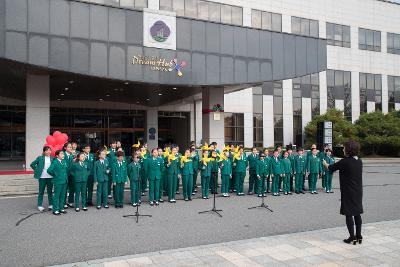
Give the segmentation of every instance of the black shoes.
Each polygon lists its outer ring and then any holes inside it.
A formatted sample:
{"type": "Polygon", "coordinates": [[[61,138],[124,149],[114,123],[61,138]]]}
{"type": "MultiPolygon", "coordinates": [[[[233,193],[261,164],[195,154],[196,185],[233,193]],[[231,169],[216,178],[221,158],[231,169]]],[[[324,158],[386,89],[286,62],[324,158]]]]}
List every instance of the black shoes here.
{"type": "Polygon", "coordinates": [[[357,236],[357,240],[359,244],[362,244],[363,238],[362,236],[357,236]]]}
{"type": "Polygon", "coordinates": [[[354,245],[358,244],[357,243],[357,239],[354,235],[353,237],[349,237],[348,239],[344,239],[343,242],[347,244],[351,244],[352,243],[354,245]]]}

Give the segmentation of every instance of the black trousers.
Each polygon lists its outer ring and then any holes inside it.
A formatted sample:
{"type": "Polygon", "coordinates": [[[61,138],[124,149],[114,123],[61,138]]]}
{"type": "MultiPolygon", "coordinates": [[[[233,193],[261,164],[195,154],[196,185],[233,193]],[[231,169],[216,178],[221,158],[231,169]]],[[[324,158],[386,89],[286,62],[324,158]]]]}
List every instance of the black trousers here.
{"type": "Polygon", "coordinates": [[[346,223],[350,237],[354,237],[361,238],[361,232],[362,220],[361,215],[352,216],[350,215],[346,215],[346,223]],[[356,228],[356,235],[354,235],[354,224],[356,228]],[[354,220],[353,218],[354,216],[354,220]]]}

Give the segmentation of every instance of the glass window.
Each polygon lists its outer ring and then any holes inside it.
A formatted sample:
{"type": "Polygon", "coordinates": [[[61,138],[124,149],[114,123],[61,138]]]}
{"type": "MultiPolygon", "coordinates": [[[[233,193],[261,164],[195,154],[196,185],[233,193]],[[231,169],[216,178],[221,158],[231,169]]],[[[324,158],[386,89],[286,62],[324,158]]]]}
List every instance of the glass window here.
{"type": "Polygon", "coordinates": [[[160,6],[160,10],[164,10],[173,11],[172,4],[172,0],[160,0],[159,4],[160,6]]]}
{"type": "Polygon", "coordinates": [[[365,51],[366,47],[366,39],[365,30],[360,28],[359,31],[359,49],[364,49],[365,51]]]}
{"type": "Polygon", "coordinates": [[[221,22],[224,23],[231,24],[232,22],[232,6],[226,5],[221,5],[221,22]]]}
{"type": "Polygon", "coordinates": [[[334,39],[335,29],[335,24],[330,23],[326,23],[326,32],[327,44],[330,45],[335,45],[334,39]]]}
{"type": "Polygon", "coordinates": [[[242,20],[243,15],[243,11],[241,7],[232,6],[232,24],[237,25],[243,25],[243,18],[242,20]]]}
{"type": "Polygon", "coordinates": [[[310,35],[310,21],[308,19],[302,18],[301,19],[301,35],[308,36],[310,35]]]}
{"type": "Polygon", "coordinates": [[[349,47],[347,48],[351,47],[350,30],[350,26],[342,26],[343,34],[343,47],[349,47]]]}
{"type": "Polygon", "coordinates": [[[271,30],[272,30],[272,14],[269,12],[262,12],[262,29],[271,30]]]}
{"type": "Polygon", "coordinates": [[[301,19],[297,17],[292,17],[291,22],[291,29],[293,34],[301,34],[301,19]]]}
{"type": "Polygon", "coordinates": [[[147,0],[135,0],[135,8],[147,8],[148,6],[147,0]]]}
{"type": "Polygon", "coordinates": [[[318,38],[319,36],[319,25],[318,21],[314,20],[310,20],[310,35],[311,37],[315,37],[318,38]]]}
{"type": "Polygon", "coordinates": [[[359,49],[380,52],[381,50],[381,33],[380,31],[376,31],[365,29],[359,28],[359,49]]]}
{"type": "Polygon", "coordinates": [[[134,0],[120,0],[120,6],[123,7],[129,7],[134,8],[135,6],[134,0]]]}
{"type": "Polygon", "coordinates": [[[183,16],[185,15],[184,0],[173,0],[173,10],[175,11],[177,16],[183,16]]]}
{"type": "Polygon", "coordinates": [[[400,54],[400,34],[391,33],[387,33],[387,52],[389,53],[396,54],[400,54]]]}
{"type": "Polygon", "coordinates": [[[262,95],[253,95],[253,113],[262,113],[263,111],[263,102],[262,95]]]}
{"type": "Polygon", "coordinates": [[[381,33],[377,31],[375,31],[373,32],[374,36],[374,51],[380,52],[381,50],[381,33]]]}
{"type": "Polygon", "coordinates": [[[185,15],[186,17],[197,18],[197,0],[185,0],[185,15]]]}
{"type": "Polygon", "coordinates": [[[252,27],[257,28],[261,28],[261,19],[262,21],[261,15],[261,11],[257,10],[254,10],[253,8],[252,13],[252,27]]]}
{"type": "Polygon", "coordinates": [[[332,45],[344,47],[350,47],[350,27],[348,26],[330,23],[326,23],[327,39],[327,43],[328,45],[332,45]]]}
{"type": "Polygon", "coordinates": [[[220,16],[221,12],[220,11],[221,5],[218,3],[209,2],[208,5],[209,3],[209,20],[211,21],[220,22],[220,16]]]}
{"type": "Polygon", "coordinates": [[[208,20],[209,18],[208,6],[208,2],[204,1],[199,1],[198,6],[198,17],[199,19],[208,20]]]}
{"type": "Polygon", "coordinates": [[[240,113],[224,113],[225,118],[224,119],[225,137],[225,141],[231,143],[237,144],[239,145],[243,145],[244,141],[244,128],[243,124],[244,120],[244,114],[240,113]]]}
{"type": "Polygon", "coordinates": [[[282,31],[282,15],[280,14],[272,13],[272,31],[282,32],[280,31],[282,31]]]}

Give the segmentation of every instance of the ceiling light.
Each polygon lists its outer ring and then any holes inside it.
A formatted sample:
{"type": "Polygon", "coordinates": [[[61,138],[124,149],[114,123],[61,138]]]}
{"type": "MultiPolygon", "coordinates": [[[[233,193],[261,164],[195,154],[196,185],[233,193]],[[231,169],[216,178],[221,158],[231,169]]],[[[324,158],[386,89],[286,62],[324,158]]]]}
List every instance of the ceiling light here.
{"type": "Polygon", "coordinates": [[[177,88],[175,87],[171,88],[174,90],[177,90],[177,88]]]}
{"type": "Polygon", "coordinates": [[[157,94],[160,96],[162,96],[162,93],[157,94]]]}
{"type": "Polygon", "coordinates": [[[69,83],[72,84],[75,82],[72,80],[70,80],[69,83]]]}
{"type": "Polygon", "coordinates": [[[149,97],[148,99],[147,97],[146,101],[150,101],[149,97]]]}
{"type": "Polygon", "coordinates": [[[118,91],[118,88],[114,88],[114,91],[118,91]]]}
{"type": "Polygon", "coordinates": [[[106,97],[110,97],[110,94],[106,94],[106,97]]]}
{"type": "Polygon", "coordinates": [[[128,82],[123,83],[126,85],[127,85],[130,83],[128,82]]]}
{"type": "Polygon", "coordinates": [[[70,89],[67,87],[63,90],[68,91],[70,89]]]}
{"type": "Polygon", "coordinates": [[[59,99],[58,97],[57,101],[61,101],[60,97],[59,99]]]}
{"type": "Polygon", "coordinates": [[[102,97],[101,99],[100,97],[99,101],[103,101],[102,97]]]}
{"type": "Polygon", "coordinates": [[[64,93],[59,94],[62,96],[64,96],[64,93]]]}
{"type": "Polygon", "coordinates": [[[141,102],[138,101],[135,103],[139,104],[141,102]]]}

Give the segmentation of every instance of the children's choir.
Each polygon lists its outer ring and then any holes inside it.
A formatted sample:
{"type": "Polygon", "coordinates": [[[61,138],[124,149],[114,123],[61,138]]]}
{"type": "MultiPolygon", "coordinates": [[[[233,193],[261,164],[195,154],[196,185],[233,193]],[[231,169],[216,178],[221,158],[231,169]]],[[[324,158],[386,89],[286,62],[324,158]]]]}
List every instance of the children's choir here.
{"type": "Polygon", "coordinates": [[[124,191],[129,183],[130,193],[130,204],[135,207],[142,204],[141,197],[148,193],[150,206],[157,206],[167,198],[170,203],[176,203],[176,194],[179,194],[179,185],[181,180],[183,197],[184,201],[191,201],[197,190],[198,173],[200,174],[201,194],[202,199],[209,199],[209,192],[217,194],[220,186],[222,197],[230,197],[229,193],[235,193],[239,196],[244,196],[244,181],[247,173],[249,177],[248,195],[256,194],[259,198],[271,192],[273,196],[286,195],[305,193],[304,181],[308,177],[310,194],[317,194],[317,178],[322,177],[322,185],[326,193],[332,193],[332,173],[322,166],[324,160],[331,165],[335,160],[329,147],[325,147],[324,151],[318,152],[314,144],[305,156],[303,148],[298,148],[295,156],[290,145],[283,151],[279,145],[270,157],[268,148],[258,153],[257,147],[252,148],[251,152],[247,157],[242,146],[225,146],[222,152],[216,149],[216,142],[201,147],[201,154],[193,144],[181,154],[178,146],[168,145],[163,149],[156,148],[149,152],[146,144],[140,145],[140,143],[133,145],[132,156],[127,157],[119,141],[113,141],[110,145],[99,150],[96,156],[92,153],[89,145],[82,146],[82,152],[77,152],[77,143],[66,143],[63,150],[56,151],[54,159],[51,155],[51,147],[43,147],[43,154],[30,164],[34,172],[34,177],[39,183],[39,190],[37,204],[39,210],[44,212],[43,201],[44,192],[47,188],[49,208],[56,216],[66,212],[67,207],[74,207],[76,212],[87,211],[87,206],[93,206],[93,191],[96,187],[96,209],[109,208],[109,200],[114,197],[114,204],[116,208],[123,208],[124,202],[124,191]]]}

